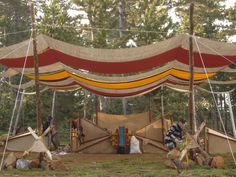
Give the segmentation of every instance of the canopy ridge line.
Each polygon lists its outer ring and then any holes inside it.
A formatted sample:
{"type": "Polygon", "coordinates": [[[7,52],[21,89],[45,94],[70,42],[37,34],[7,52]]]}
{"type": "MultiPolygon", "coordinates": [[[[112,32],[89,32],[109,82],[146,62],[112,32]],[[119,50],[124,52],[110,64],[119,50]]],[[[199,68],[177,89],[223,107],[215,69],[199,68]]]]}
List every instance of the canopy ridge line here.
{"type": "Polygon", "coordinates": [[[83,87],[78,87],[76,88],[69,89],[65,90],[62,90],[54,88],[52,89],[58,92],[73,92],[81,89],[83,87]]]}
{"type": "MultiPolygon", "coordinates": [[[[27,44],[28,46],[28,43],[24,43],[26,44],[23,44],[15,49],[11,51],[5,55],[1,57],[0,58],[1,61],[3,59],[15,52],[19,49],[25,47],[27,44]]],[[[30,40],[28,41],[30,44],[31,40],[31,37],[30,40]]]]}
{"type": "MultiPolygon", "coordinates": [[[[168,88],[169,88],[176,91],[181,92],[188,93],[189,91],[187,87],[185,88],[182,87],[184,86],[180,86],[169,84],[162,84],[165,86],[168,88]]],[[[197,85],[195,85],[195,89],[208,93],[212,93],[212,92],[197,85]]],[[[231,89],[231,90],[219,92],[213,92],[214,94],[218,94],[233,93],[231,92],[235,91],[235,89],[231,89]]]]}
{"type": "MultiPolygon", "coordinates": [[[[214,102],[219,116],[221,124],[222,124],[222,127],[224,131],[224,133],[227,137],[227,143],[228,143],[231,154],[234,161],[235,167],[236,165],[236,160],[233,152],[232,147],[229,140],[226,130],[224,125],[223,120],[221,116],[221,115],[218,105],[217,107],[217,102],[215,96],[213,92],[213,89],[209,78],[207,75],[207,80],[211,91],[214,102]]],[[[203,60],[201,52],[198,44],[196,38],[194,38],[194,40],[196,44],[197,48],[199,52],[200,58],[205,70],[206,75],[207,74],[207,70],[205,68],[205,64],[203,60]]]]}
{"type": "MultiPolygon", "coordinates": [[[[22,82],[24,73],[24,69],[26,65],[27,60],[30,48],[30,44],[31,40],[29,40],[28,46],[27,48],[26,55],[24,61],[24,63],[20,79],[20,81],[16,97],[12,113],[10,121],[10,123],[7,136],[4,148],[2,157],[0,167],[0,172],[2,169],[5,156],[6,150],[8,143],[9,138],[11,129],[12,129],[13,120],[15,113],[17,105],[17,101],[19,96],[20,87],[22,82]]],[[[32,38],[32,31],[31,34],[30,39],[32,38]]]]}
{"type": "MultiPolygon", "coordinates": [[[[236,84],[236,80],[222,81],[210,80],[211,82],[211,84],[220,85],[229,85],[236,84]]],[[[204,82],[208,83],[207,80],[204,82]]]]}
{"type": "MultiPolygon", "coordinates": [[[[214,91],[213,94],[220,94],[231,93],[236,90],[235,89],[235,88],[232,89],[227,91],[217,92],[214,91]]],[[[213,93],[212,92],[208,90],[198,86],[196,86],[196,89],[209,93],[213,93]]]]}
{"type": "MultiPolygon", "coordinates": [[[[236,65],[236,63],[231,60],[220,53],[218,52],[214,49],[210,47],[199,41],[198,41],[200,44],[206,47],[215,53],[219,56],[223,57],[225,59],[231,63],[231,64],[236,65]]],[[[194,36],[194,39],[197,40],[197,38],[198,37],[194,36]]]]}
{"type": "MultiPolygon", "coordinates": [[[[25,92],[25,90],[22,91],[24,92],[19,92],[25,95],[35,95],[37,93],[35,92],[25,92]]],[[[41,91],[40,89],[40,93],[42,93],[50,88],[48,87],[43,88],[41,91]]]]}
{"type": "MultiPolygon", "coordinates": [[[[32,81],[29,81],[23,84],[21,82],[20,89],[24,90],[35,85],[34,80],[30,80],[32,81]]],[[[8,85],[13,88],[19,88],[19,85],[14,85],[6,81],[1,81],[2,83],[6,83],[8,85]]]]}

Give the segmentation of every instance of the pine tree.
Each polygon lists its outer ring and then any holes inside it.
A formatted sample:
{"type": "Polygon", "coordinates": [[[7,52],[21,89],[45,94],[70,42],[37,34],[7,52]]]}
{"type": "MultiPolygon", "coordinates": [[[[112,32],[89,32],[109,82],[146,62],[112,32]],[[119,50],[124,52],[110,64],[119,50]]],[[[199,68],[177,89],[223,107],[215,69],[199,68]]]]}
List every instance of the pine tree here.
{"type": "Polygon", "coordinates": [[[147,0],[142,0],[137,2],[129,1],[128,0],[129,6],[128,4],[129,9],[127,10],[128,14],[127,20],[128,26],[128,27],[131,31],[135,31],[132,34],[132,38],[136,41],[138,46],[151,44],[154,42],[161,41],[173,35],[176,27],[176,25],[171,18],[168,13],[171,7],[168,3],[165,3],[165,1],[159,0],[153,0],[145,1],[147,0]]]}
{"type": "Polygon", "coordinates": [[[39,19],[39,31],[40,33],[45,34],[53,38],[70,43],[82,44],[82,42],[80,39],[80,30],[77,29],[78,19],[77,17],[73,17],[69,14],[68,10],[71,9],[71,4],[69,3],[65,0],[53,0],[48,4],[46,3],[42,4],[42,10],[43,14],[39,19]]]}
{"type": "Polygon", "coordinates": [[[1,0],[0,3],[0,34],[2,35],[0,39],[0,45],[5,46],[11,45],[20,42],[29,38],[30,34],[31,24],[30,13],[30,9],[28,5],[27,1],[21,0],[10,0],[12,1],[5,0],[1,0]],[[2,36],[5,34],[9,34],[9,35],[2,36]],[[9,32],[10,33],[15,33],[10,35],[9,32]]]}
{"type": "MultiPolygon", "coordinates": [[[[198,36],[221,41],[225,41],[226,39],[225,27],[223,23],[226,14],[225,5],[219,1],[211,0],[197,0],[193,2],[195,2],[194,9],[194,34],[198,36]]],[[[189,31],[189,0],[179,0],[178,2],[173,5],[176,6],[176,14],[180,19],[179,29],[179,33],[188,33],[189,31]]]]}

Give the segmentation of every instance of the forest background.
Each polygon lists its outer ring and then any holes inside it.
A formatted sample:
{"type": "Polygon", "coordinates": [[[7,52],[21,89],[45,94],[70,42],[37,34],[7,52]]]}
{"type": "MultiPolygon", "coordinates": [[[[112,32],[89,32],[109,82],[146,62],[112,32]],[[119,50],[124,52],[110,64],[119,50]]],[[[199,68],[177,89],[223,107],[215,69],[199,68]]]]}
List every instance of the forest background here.
{"type": "MultiPolygon", "coordinates": [[[[188,33],[189,27],[189,0],[91,0],[36,0],[37,32],[40,34],[45,34],[59,40],[82,46],[96,48],[106,48],[111,49],[135,47],[152,44],[172,37],[182,33],[188,33]]],[[[189,115],[188,110],[188,93],[177,92],[168,88],[164,87],[162,92],[160,88],[144,95],[130,98],[112,98],[100,96],[83,89],[71,92],[55,92],[54,116],[56,125],[61,137],[68,137],[70,119],[86,117],[92,121],[95,117],[96,106],[101,112],[113,114],[133,114],[151,110],[152,119],[156,119],[161,113],[161,95],[163,95],[164,101],[164,111],[168,118],[175,120],[181,117],[188,119],[189,115]]],[[[218,41],[230,42],[234,42],[236,25],[236,2],[233,0],[229,1],[217,0],[196,0],[194,14],[194,35],[218,41]]],[[[1,47],[5,47],[20,42],[29,38],[31,33],[31,22],[29,0],[0,0],[0,43],[1,47]]],[[[217,109],[219,109],[228,133],[232,134],[232,126],[229,113],[228,101],[224,95],[215,95],[217,99],[217,106],[215,104],[211,93],[195,90],[195,106],[197,122],[207,121],[208,126],[218,130],[222,130],[217,109]]],[[[0,87],[0,130],[4,132],[8,129],[12,112],[16,97],[17,90],[10,87],[8,83],[19,84],[19,77],[9,79],[7,78],[1,78],[0,87]]],[[[35,95],[24,95],[17,100],[17,112],[14,117],[19,117],[18,123],[12,127],[25,129],[29,126],[36,127],[35,99],[35,95]]],[[[41,109],[43,121],[52,114],[53,96],[54,90],[49,90],[41,93],[41,109]]],[[[236,78],[234,74],[218,73],[214,80],[232,80],[236,78]]],[[[235,85],[227,85],[223,86],[213,86],[213,91],[227,91],[235,88],[235,85]]],[[[236,91],[234,90],[231,94],[230,98],[235,116],[236,114],[236,91]]],[[[200,87],[210,90],[208,84],[204,84],[200,87]]],[[[7,69],[1,66],[1,71],[7,69]]],[[[230,67],[235,68],[235,64],[230,67]]]]}

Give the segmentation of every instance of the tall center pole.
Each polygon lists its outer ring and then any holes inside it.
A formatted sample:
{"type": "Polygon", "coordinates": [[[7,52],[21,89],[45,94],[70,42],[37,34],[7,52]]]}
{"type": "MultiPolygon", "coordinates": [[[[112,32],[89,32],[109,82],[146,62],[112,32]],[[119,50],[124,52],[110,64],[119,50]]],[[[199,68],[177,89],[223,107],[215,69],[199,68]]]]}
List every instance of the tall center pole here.
{"type": "Polygon", "coordinates": [[[36,108],[37,126],[37,134],[40,135],[42,134],[42,121],[40,109],[40,100],[39,83],[39,74],[38,65],[39,67],[38,60],[37,47],[36,34],[35,17],[35,9],[33,1],[31,4],[31,11],[32,29],[33,47],[34,59],[34,63],[35,77],[35,81],[36,99],[36,108]]]}
{"type": "Polygon", "coordinates": [[[194,134],[195,132],[195,121],[194,100],[194,91],[193,87],[194,83],[194,64],[193,47],[193,39],[192,37],[194,29],[193,15],[194,11],[194,0],[190,0],[189,18],[189,53],[189,65],[190,75],[189,92],[189,113],[190,125],[191,133],[194,134]]]}

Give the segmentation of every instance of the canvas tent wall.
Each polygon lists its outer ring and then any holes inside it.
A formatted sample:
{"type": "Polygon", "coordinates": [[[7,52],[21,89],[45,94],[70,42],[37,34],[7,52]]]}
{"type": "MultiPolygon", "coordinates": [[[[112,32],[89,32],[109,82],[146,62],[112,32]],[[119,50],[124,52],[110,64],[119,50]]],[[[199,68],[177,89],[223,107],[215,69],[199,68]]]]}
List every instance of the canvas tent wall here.
{"type": "Polygon", "coordinates": [[[86,142],[92,141],[92,140],[104,137],[110,135],[110,133],[104,129],[100,128],[102,127],[97,126],[88,120],[86,119],[82,119],[80,120],[81,122],[81,126],[83,127],[83,131],[85,135],[84,140],[86,142]]]}
{"type": "Polygon", "coordinates": [[[35,139],[30,132],[28,133],[26,133],[12,137],[9,138],[8,142],[7,147],[6,147],[8,151],[17,151],[24,152],[26,150],[30,149],[30,148],[35,140],[35,139]]]}
{"type": "MultiPolygon", "coordinates": [[[[111,131],[116,129],[120,126],[124,126],[130,130],[132,130],[135,136],[140,136],[139,139],[141,148],[144,153],[162,153],[167,151],[162,143],[160,143],[162,135],[161,126],[161,118],[150,124],[149,121],[149,113],[147,112],[142,113],[138,114],[124,115],[115,115],[107,114],[99,112],[98,121],[98,125],[95,124],[85,119],[81,119],[81,125],[83,126],[85,137],[85,143],[79,146],[77,151],[85,153],[116,153],[116,149],[111,145],[111,141],[110,134],[111,136],[111,131]]],[[[165,130],[170,126],[170,120],[164,120],[165,130]]]]}
{"type": "MultiPolygon", "coordinates": [[[[161,118],[157,118],[159,119],[155,121],[150,124],[149,124],[141,129],[137,130],[135,133],[135,135],[150,139],[158,142],[162,142],[163,143],[162,126],[162,122],[161,118]]],[[[162,120],[164,121],[164,132],[166,132],[169,128],[171,125],[171,121],[167,119],[162,120]]]]}
{"type": "Polygon", "coordinates": [[[108,114],[100,112],[98,112],[98,126],[105,128],[109,130],[114,130],[120,126],[124,126],[133,132],[133,133],[139,129],[149,124],[149,112],[140,113],[138,114],[120,115],[108,114]]]}
{"type": "Polygon", "coordinates": [[[230,153],[231,151],[229,146],[229,142],[233,152],[236,153],[236,139],[230,136],[227,136],[222,133],[219,132],[214,130],[207,127],[205,129],[205,148],[207,151],[208,152],[212,154],[223,153],[230,153]]]}
{"type": "Polygon", "coordinates": [[[84,135],[85,135],[84,139],[84,143],[79,146],[77,150],[77,152],[88,153],[114,153],[117,151],[111,146],[110,134],[107,130],[103,129],[100,127],[85,119],[81,119],[80,121],[83,128],[84,135]]]}
{"type": "MultiPolygon", "coordinates": [[[[162,123],[162,119],[160,118],[157,119],[157,120],[140,129],[135,132],[135,136],[140,140],[141,144],[141,148],[144,153],[163,153],[167,152],[167,150],[164,145],[163,140],[163,136],[162,123]]],[[[166,132],[169,128],[171,124],[171,121],[167,119],[163,119],[164,129],[164,132],[166,132]]]]}

